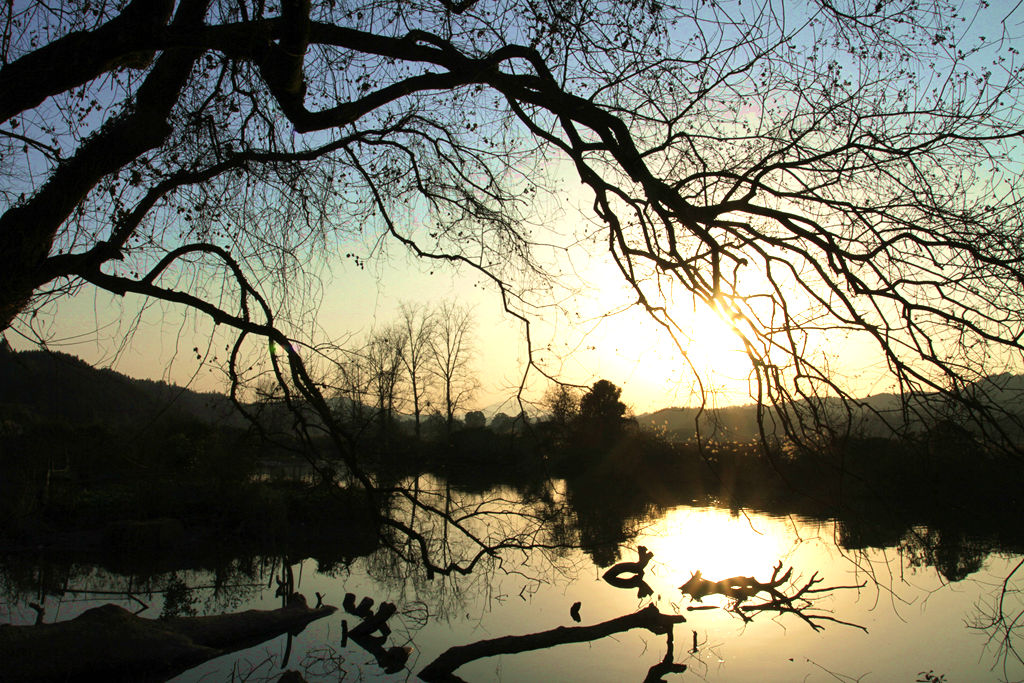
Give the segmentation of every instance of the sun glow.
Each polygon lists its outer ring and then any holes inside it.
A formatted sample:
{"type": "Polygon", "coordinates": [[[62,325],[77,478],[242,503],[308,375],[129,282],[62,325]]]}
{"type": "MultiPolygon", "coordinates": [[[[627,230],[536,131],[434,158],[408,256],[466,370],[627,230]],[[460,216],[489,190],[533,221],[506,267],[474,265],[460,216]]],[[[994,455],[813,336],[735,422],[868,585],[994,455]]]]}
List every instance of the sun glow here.
{"type": "Polygon", "coordinates": [[[607,379],[624,388],[624,399],[638,413],[659,409],[672,405],[698,405],[719,406],[743,404],[751,402],[749,382],[751,362],[742,348],[742,341],[718,313],[710,309],[673,311],[673,320],[678,326],[673,340],[666,328],[639,307],[631,307],[611,316],[595,316],[597,320],[570,352],[564,352],[559,358],[572,364],[550,368],[557,374],[579,371],[588,375],[579,378],[581,383],[588,384],[600,378],[607,379]]]}
{"type": "Polygon", "coordinates": [[[710,389],[722,389],[734,392],[741,390],[746,395],[747,382],[751,369],[751,363],[743,348],[742,341],[737,334],[717,312],[705,307],[698,307],[692,314],[690,329],[686,331],[689,338],[682,340],[687,357],[703,380],[710,382],[710,389]]]}

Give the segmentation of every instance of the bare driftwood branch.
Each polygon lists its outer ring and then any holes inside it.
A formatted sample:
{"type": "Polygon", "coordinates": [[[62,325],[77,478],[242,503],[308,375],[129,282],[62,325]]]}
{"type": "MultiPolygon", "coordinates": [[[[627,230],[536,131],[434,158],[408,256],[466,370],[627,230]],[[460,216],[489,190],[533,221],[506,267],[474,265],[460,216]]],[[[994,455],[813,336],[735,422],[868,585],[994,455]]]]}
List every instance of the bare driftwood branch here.
{"type": "MultiPolygon", "coordinates": [[[[824,628],[818,621],[828,621],[857,628],[867,632],[865,627],[827,615],[808,611],[813,605],[810,595],[844,589],[864,587],[865,583],[847,586],[817,587],[823,581],[815,571],[804,585],[791,594],[786,594],[783,586],[792,580],[792,566],[783,573],[780,561],[774,568],[770,579],[763,583],[752,577],[737,576],[718,581],[710,581],[703,579],[699,570],[679,589],[698,603],[706,596],[715,594],[725,596],[733,600],[728,609],[747,621],[752,618],[751,613],[764,612],[790,613],[799,617],[816,631],[824,628]],[[766,593],[769,599],[759,604],[742,604],[747,600],[766,593]]],[[[708,609],[704,606],[694,606],[687,610],[708,609]]]]}
{"type": "Polygon", "coordinates": [[[657,635],[670,634],[674,625],[686,621],[682,615],[663,614],[652,604],[637,612],[589,626],[571,627],[559,627],[547,631],[517,636],[508,636],[480,641],[466,645],[449,648],[421,671],[418,676],[422,681],[434,682],[457,683],[463,680],[453,673],[461,666],[475,660],[504,654],[514,654],[572,643],[588,642],[641,627],[657,635]]]}

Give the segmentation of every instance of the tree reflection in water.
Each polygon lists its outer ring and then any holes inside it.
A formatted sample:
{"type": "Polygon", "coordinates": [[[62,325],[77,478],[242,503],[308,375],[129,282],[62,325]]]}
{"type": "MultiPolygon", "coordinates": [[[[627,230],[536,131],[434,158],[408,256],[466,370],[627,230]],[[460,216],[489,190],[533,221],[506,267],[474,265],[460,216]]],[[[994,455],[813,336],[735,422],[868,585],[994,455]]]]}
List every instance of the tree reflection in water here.
{"type": "Polygon", "coordinates": [[[79,605],[95,604],[99,601],[116,602],[143,616],[157,600],[163,604],[161,615],[169,617],[231,612],[252,601],[274,576],[280,558],[242,557],[204,567],[181,557],[176,565],[152,569],[135,569],[118,563],[114,569],[101,557],[92,557],[83,561],[11,555],[0,561],[0,596],[8,606],[34,600],[44,609],[45,622],[69,618],[77,613],[79,605]]]}
{"type": "MultiPolygon", "coordinates": [[[[642,609],[664,605],[644,579],[651,553],[634,545],[677,500],[645,496],[640,487],[581,479],[519,488],[498,487],[484,493],[463,491],[445,480],[425,476],[391,487],[398,502],[388,513],[416,533],[384,527],[377,551],[361,557],[340,547],[327,548],[318,573],[342,581],[364,574],[374,582],[374,598],[397,606],[388,623],[387,642],[369,642],[368,649],[386,671],[395,668],[399,649],[416,654],[406,664],[413,673],[427,665],[416,658],[432,650],[415,648],[428,624],[462,619],[469,605],[501,616],[510,598],[517,604],[551,583],[570,585],[593,565],[606,568],[628,548],[638,549],[637,562],[621,562],[606,573],[637,581],[629,588],[641,591],[642,609]],[[500,574],[514,575],[519,596],[500,593],[500,574]],[[632,576],[614,572],[615,568],[633,570],[632,576]]],[[[267,588],[273,590],[275,576],[287,581],[287,568],[310,555],[281,555],[218,562],[213,573],[170,564],[159,573],[123,576],[96,571],[92,565],[19,564],[12,558],[3,558],[3,586],[8,600],[54,599],[61,589],[65,601],[73,590],[122,590],[149,603],[153,595],[162,596],[164,610],[180,614],[207,614],[231,610],[267,588]]],[[[779,564],[768,578],[771,566],[736,570],[751,575],[734,577],[701,562],[702,548],[686,544],[685,557],[710,574],[691,577],[691,596],[718,594],[729,613],[748,622],[761,614],[801,620],[817,630],[826,622],[856,625],[814,607],[818,598],[843,586],[823,587],[817,573],[803,578],[779,564]]],[[[912,566],[935,566],[948,581],[959,580],[974,571],[998,542],[978,541],[974,534],[948,527],[909,526],[897,518],[887,525],[881,517],[838,520],[839,539],[855,547],[870,548],[882,538],[912,566]]],[[[1024,615],[1010,575],[999,600],[986,607],[975,626],[986,629],[1007,660],[1020,663],[1018,627],[1024,615]]],[[[308,672],[337,670],[352,653],[335,635],[327,647],[308,648],[291,659],[308,672]]],[[[655,545],[654,578],[678,587],[695,567],[655,545]]],[[[669,657],[644,663],[657,675],[667,675],[683,664],[700,662],[695,640],[690,660],[675,661],[671,639],[666,643],[669,657]]],[[[583,604],[581,629],[606,624],[588,617],[598,611],[592,595],[583,604]]],[[[344,592],[331,586],[327,602],[337,604],[344,592]]],[[[568,600],[560,617],[563,628],[570,625],[568,600]]],[[[295,589],[302,592],[301,575],[295,571],[295,589]]],[[[514,639],[542,634],[525,632],[532,621],[514,639]]],[[[681,618],[681,608],[673,606],[670,616],[681,618]]]]}
{"type": "Polygon", "coordinates": [[[1020,559],[1006,576],[988,601],[983,601],[976,605],[978,615],[969,623],[969,627],[987,634],[986,647],[995,653],[997,665],[1002,669],[1002,680],[1010,680],[1012,676],[1011,669],[1015,667],[1024,666],[1024,608],[1024,559],[1020,559]]]}
{"type": "Polygon", "coordinates": [[[919,567],[935,567],[948,582],[958,582],[979,571],[992,549],[991,544],[957,529],[933,529],[924,527],[910,529],[899,542],[900,551],[910,566],[919,567]]]}
{"type": "Polygon", "coordinates": [[[484,595],[489,600],[501,600],[490,591],[495,573],[517,574],[528,581],[527,593],[557,576],[574,576],[581,564],[567,553],[577,547],[574,536],[567,533],[567,509],[549,487],[521,490],[498,488],[482,493],[460,491],[447,482],[431,477],[417,477],[414,485],[395,489],[399,505],[390,512],[393,519],[404,520],[402,529],[384,528],[379,541],[386,552],[377,552],[366,558],[366,572],[374,580],[388,587],[398,601],[404,603],[412,599],[430,604],[434,618],[444,619],[460,610],[466,595],[484,595]]]}

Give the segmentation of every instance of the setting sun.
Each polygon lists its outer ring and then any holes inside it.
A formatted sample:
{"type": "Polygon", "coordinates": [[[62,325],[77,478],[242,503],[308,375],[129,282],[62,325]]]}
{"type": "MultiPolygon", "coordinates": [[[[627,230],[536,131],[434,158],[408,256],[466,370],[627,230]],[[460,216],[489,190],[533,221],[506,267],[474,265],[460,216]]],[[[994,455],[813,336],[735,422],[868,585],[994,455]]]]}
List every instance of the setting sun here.
{"type": "Polygon", "coordinates": [[[633,307],[614,316],[602,318],[587,333],[573,351],[572,366],[584,369],[595,379],[605,377],[626,388],[625,398],[637,413],[663,408],[667,405],[695,405],[705,400],[716,405],[744,404],[750,402],[748,380],[751,367],[750,360],[742,350],[742,341],[717,313],[707,308],[675,314],[679,328],[674,342],[666,329],[639,307],[633,307]]]}

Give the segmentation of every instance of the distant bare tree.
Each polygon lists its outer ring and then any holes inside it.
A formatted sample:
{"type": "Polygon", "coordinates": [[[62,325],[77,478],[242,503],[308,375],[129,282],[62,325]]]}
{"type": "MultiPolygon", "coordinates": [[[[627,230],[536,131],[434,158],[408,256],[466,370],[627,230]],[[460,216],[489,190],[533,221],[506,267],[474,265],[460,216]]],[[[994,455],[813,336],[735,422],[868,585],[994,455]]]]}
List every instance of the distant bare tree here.
{"type": "Polygon", "coordinates": [[[400,397],[398,392],[403,370],[403,358],[405,351],[406,339],[404,329],[398,325],[392,325],[371,334],[363,352],[367,365],[371,387],[375,400],[378,425],[381,434],[386,434],[392,428],[396,403],[400,397]]]}
{"type": "Polygon", "coordinates": [[[560,383],[549,388],[545,393],[540,404],[549,414],[551,421],[556,425],[562,428],[567,427],[580,413],[580,390],[560,383]]]}
{"type": "Polygon", "coordinates": [[[400,308],[400,319],[398,324],[404,336],[404,345],[401,359],[412,402],[415,436],[418,442],[421,437],[421,420],[425,399],[429,392],[431,374],[428,370],[431,351],[430,341],[434,331],[435,321],[432,312],[426,307],[403,303],[400,308]]]}
{"type": "Polygon", "coordinates": [[[345,353],[343,359],[336,363],[336,376],[334,380],[334,397],[338,402],[336,412],[339,421],[354,439],[373,421],[367,404],[370,399],[372,379],[367,367],[367,360],[358,353],[345,353]]]}
{"type": "Polygon", "coordinates": [[[471,368],[474,356],[473,317],[470,309],[449,300],[441,303],[435,310],[435,324],[430,339],[431,369],[437,381],[436,388],[446,423],[447,434],[450,439],[453,430],[456,411],[464,406],[476,390],[477,382],[471,368]]]}

